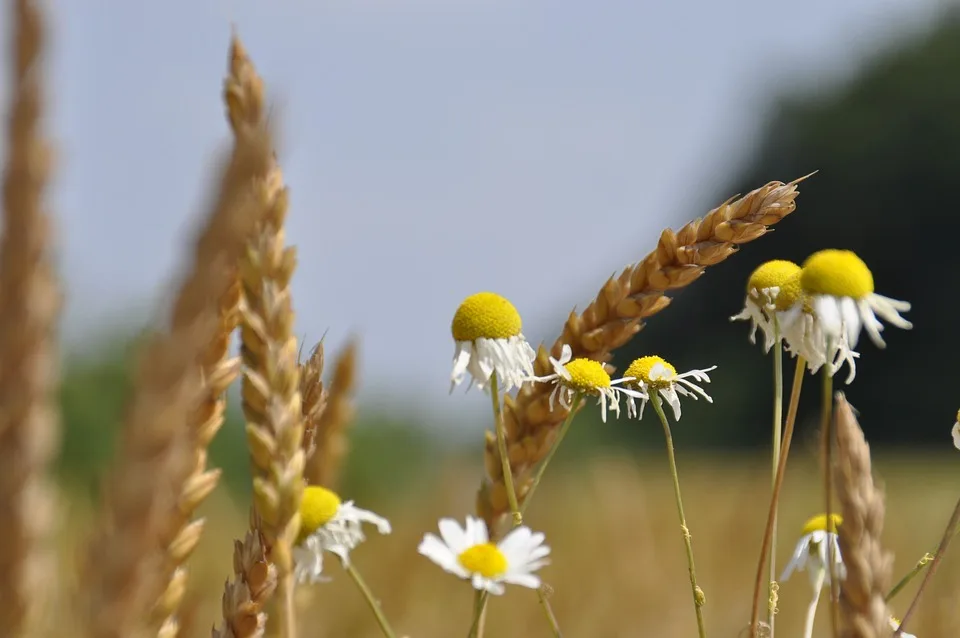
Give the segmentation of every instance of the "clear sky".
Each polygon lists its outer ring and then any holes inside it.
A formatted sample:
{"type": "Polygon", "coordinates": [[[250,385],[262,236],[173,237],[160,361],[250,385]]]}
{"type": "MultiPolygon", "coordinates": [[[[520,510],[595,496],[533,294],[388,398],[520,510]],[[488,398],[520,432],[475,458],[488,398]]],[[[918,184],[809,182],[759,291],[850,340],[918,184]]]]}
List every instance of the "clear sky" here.
{"type": "Polygon", "coordinates": [[[61,231],[61,268],[69,289],[65,331],[73,347],[123,321],[138,322],[164,298],[206,195],[211,161],[229,139],[220,94],[230,28],[234,23],[264,77],[282,123],[281,161],[292,195],[288,237],[299,246],[300,264],[294,286],[299,331],[311,344],[326,331],[333,350],[351,334],[360,335],[364,396],[428,405],[432,420],[449,418],[453,411],[488,409],[480,394],[447,398],[452,342],[448,325],[461,298],[485,288],[505,294],[521,309],[530,341],[552,340],[570,307],[585,305],[607,276],[649,251],[663,225],[677,225],[731,196],[718,190],[749,152],[769,100],[788,86],[814,90],[841,77],[890,36],[934,21],[941,5],[931,0],[810,0],[805,2],[592,0],[170,0],[49,0],[55,20],[51,124],[61,151],[54,203],[61,231]]]}

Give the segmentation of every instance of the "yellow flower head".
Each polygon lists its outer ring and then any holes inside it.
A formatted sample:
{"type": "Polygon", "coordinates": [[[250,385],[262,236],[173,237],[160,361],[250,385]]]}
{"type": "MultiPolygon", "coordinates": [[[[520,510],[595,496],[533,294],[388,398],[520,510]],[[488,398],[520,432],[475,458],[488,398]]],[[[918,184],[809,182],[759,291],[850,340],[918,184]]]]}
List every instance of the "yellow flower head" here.
{"type": "Polygon", "coordinates": [[[301,525],[297,545],[335,517],[342,503],[340,497],[331,490],[318,486],[310,486],[305,487],[300,506],[301,525]]]}
{"type": "Polygon", "coordinates": [[[792,307],[801,296],[802,292],[800,283],[801,269],[797,264],[786,260],[772,260],[762,264],[754,270],[748,281],[747,288],[748,294],[752,295],[754,290],[760,293],[765,290],[773,288],[779,289],[774,304],[777,311],[784,311],[792,307]]]}
{"type": "Polygon", "coordinates": [[[827,531],[831,533],[837,533],[837,528],[842,524],[843,520],[841,515],[835,513],[831,513],[830,518],[830,524],[828,530],[827,516],[824,514],[820,514],[809,519],[805,524],[800,535],[805,536],[817,531],[827,531]]]}
{"type": "Polygon", "coordinates": [[[599,389],[611,387],[611,379],[601,363],[587,358],[576,358],[564,365],[571,378],[564,380],[564,385],[584,394],[596,394],[599,389]]]}
{"type": "Polygon", "coordinates": [[[504,574],[507,570],[508,562],[504,554],[495,544],[488,542],[470,546],[457,556],[458,563],[469,572],[479,574],[488,579],[495,578],[504,574]]]}
{"type": "Polygon", "coordinates": [[[806,259],[803,265],[800,281],[802,289],[806,292],[815,295],[827,295],[837,297],[847,297],[855,299],[863,299],[874,293],[874,282],[872,273],[864,262],[853,252],[848,250],[826,249],[815,253],[806,259]]]}
{"type": "Polygon", "coordinates": [[[632,377],[636,379],[635,383],[641,383],[645,384],[652,390],[657,390],[669,387],[676,376],[676,370],[674,366],[659,356],[652,355],[642,357],[634,360],[624,373],[625,377],[632,377]],[[651,379],[650,375],[653,368],[657,363],[666,369],[667,374],[653,379],[651,379]]]}
{"type": "Polygon", "coordinates": [[[503,340],[520,335],[522,323],[520,315],[514,306],[506,298],[491,292],[481,292],[466,298],[457,309],[452,324],[452,331],[454,339],[459,342],[471,342],[482,338],[503,340]]]}

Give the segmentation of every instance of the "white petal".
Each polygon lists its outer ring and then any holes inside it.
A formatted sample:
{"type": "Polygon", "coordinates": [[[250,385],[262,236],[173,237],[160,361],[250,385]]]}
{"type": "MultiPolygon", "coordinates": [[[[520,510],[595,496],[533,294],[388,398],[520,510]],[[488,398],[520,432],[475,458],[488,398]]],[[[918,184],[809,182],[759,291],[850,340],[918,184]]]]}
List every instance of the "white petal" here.
{"type": "Polygon", "coordinates": [[[444,542],[434,535],[427,533],[418,548],[418,552],[431,560],[445,571],[463,578],[468,578],[469,574],[459,563],[457,557],[444,542]]]}
{"type": "Polygon", "coordinates": [[[502,580],[507,583],[513,584],[534,589],[540,588],[541,581],[539,577],[533,574],[522,572],[516,573],[508,573],[504,575],[502,580]]]}
{"type": "Polygon", "coordinates": [[[952,436],[954,444],[957,449],[960,449],[960,421],[954,424],[952,431],[952,436]]]}
{"type": "Polygon", "coordinates": [[[472,544],[467,537],[465,531],[455,519],[445,518],[439,521],[438,526],[443,540],[454,554],[458,555],[468,548],[472,544]]]}

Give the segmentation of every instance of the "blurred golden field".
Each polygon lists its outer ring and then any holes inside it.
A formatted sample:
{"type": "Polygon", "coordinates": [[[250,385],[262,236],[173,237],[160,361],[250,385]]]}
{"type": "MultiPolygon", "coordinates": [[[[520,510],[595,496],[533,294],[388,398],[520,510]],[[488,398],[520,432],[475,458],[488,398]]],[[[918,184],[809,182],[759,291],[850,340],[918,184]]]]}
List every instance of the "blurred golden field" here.
{"type": "MultiPolygon", "coordinates": [[[[665,457],[652,451],[643,457],[611,456],[559,464],[547,476],[540,495],[527,514],[528,525],[545,532],[553,551],[553,563],[541,572],[555,592],[551,600],[565,637],[696,636],[685,563],[665,457]]],[[[473,590],[415,552],[424,531],[434,531],[439,517],[470,514],[481,468],[459,460],[439,464],[429,483],[394,498],[358,503],[390,518],[395,532],[382,538],[374,531],[352,557],[380,599],[399,636],[442,638],[467,635],[473,590]]],[[[688,520],[693,536],[699,581],[707,596],[705,615],[710,636],[737,637],[748,622],[753,578],[769,493],[767,460],[758,456],[692,457],[677,450],[688,520]]],[[[957,460],[948,453],[931,458],[895,456],[875,458],[875,471],[888,496],[884,541],[896,557],[895,581],[937,543],[957,496],[957,460]]],[[[184,636],[207,636],[214,621],[219,619],[219,595],[229,574],[233,539],[243,535],[247,528],[245,507],[216,494],[204,508],[210,525],[191,561],[189,626],[184,636]]],[[[381,635],[359,592],[332,557],[327,560],[333,581],[298,589],[302,637],[373,637],[381,635]]],[[[799,448],[788,469],[782,506],[778,569],[787,562],[802,523],[820,508],[821,492],[813,459],[799,448]]],[[[956,604],[960,581],[960,558],[948,552],[912,623],[911,632],[923,638],[954,636],[960,627],[960,607],[956,604]]],[[[534,591],[510,587],[504,596],[491,599],[487,632],[489,636],[550,636],[534,591]]],[[[805,572],[781,584],[777,629],[781,636],[798,636],[811,589],[805,572]]],[[[901,615],[916,589],[917,579],[893,601],[892,609],[901,615]]],[[[821,603],[815,635],[827,635],[825,598],[821,603]]],[[[69,542],[85,537],[73,524],[66,526],[69,542]]],[[[84,521],[84,507],[75,503],[76,518],[84,521]]]]}

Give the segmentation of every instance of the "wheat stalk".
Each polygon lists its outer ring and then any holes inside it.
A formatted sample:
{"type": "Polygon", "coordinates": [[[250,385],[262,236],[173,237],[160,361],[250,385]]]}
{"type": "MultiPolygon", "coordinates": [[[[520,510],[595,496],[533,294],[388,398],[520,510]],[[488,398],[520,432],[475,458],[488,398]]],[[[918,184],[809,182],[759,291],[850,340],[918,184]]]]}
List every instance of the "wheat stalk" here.
{"type": "Polygon", "coordinates": [[[49,253],[51,222],[42,202],[49,175],[52,153],[40,129],[43,112],[40,59],[45,46],[45,24],[40,10],[29,0],[12,2],[13,35],[10,101],[7,138],[10,142],[2,182],[3,231],[0,248],[0,442],[0,635],[15,637],[34,629],[52,588],[56,587],[56,569],[50,545],[55,497],[46,473],[58,446],[59,420],[55,397],[58,373],[56,325],[61,298],[49,253]]]}
{"type": "Polygon", "coordinates": [[[347,430],[353,422],[354,412],[353,397],[357,376],[357,348],[355,342],[350,342],[340,353],[335,362],[333,375],[323,408],[316,420],[314,439],[315,443],[313,453],[308,459],[305,474],[310,484],[321,485],[335,490],[339,481],[343,463],[348,451],[347,430]]]}
{"type": "Polygon", "coordinates": [[[261,210],[249,194],[249,184],[259,175],[265,175],[270,161],[271,139],[266,129],[258,129],[236,144],[204,228],[196,242],[195,258],[177,293],[170,330],[153,334],[140,358],[134,389],[123,426],[115,469],[107,484],[102,518],[89,549],[82,594],[85,604],[81,611],[89,634],[96,637],[140,637],[158,631],[151,613],[164,586],[171,548],[164,541],[174,537],[183,516],[171,516],[179,506],[183,490],[194,469],[192,434],[184,427],[198,408],[204,392],[200,364],[219,329],[218,306],[232,284],[232,267],[253,231],[261,210]]]}
{"type": "MultiPolygon", "coordinates": [[[[299,506],[304,486],[303,474],[305,457],[301,448],[303,432],[296,339],[292,332],[294,315],[289,285],[296,265],[295,248],[286,246],[284,225],[287,208],[287,192],[279,166],[275,160],[267,177],[252,184],[255,198],[266,211],[239,267],[243,294],[241,305],[241,354],[243,365],[242,402],[247,424],[246,432],[254,471],[254,500],[269,558],[277,570],[277,589],[281,605],[281,635],[290,638],[295,635],[293,597],[293,566],[292,549],[299,531],[299,506]]],[[[235,36],[231,42],[230,69],[224,91],[230,123],[237,138],[242,140],[250,127],[256,127],[265,119],[263,85],[250,59],[239,40],[235,36]]]]}
{"type": "MultiPolygon", "coordinates": [[[[738,250],[738,246],[761,237],[773,225],[795,210],[796,186],[804,177],[789,183],[771,182],[738,199],[730,200],[700,219],[690,222],[678,232],[663,230],[656,249],[637,264],[626,268],[618,278],[611,277],[583,313],[571,312],[560,336],[549,351],[541,345],[535,363],[535,374],[545,375],[552,371],[548,356],[559,357],[563,344],[570,344],[574,357],[585,357],[604,362],[609,361],[612,351],[627,343],[642,327],[644,320],[666,308],[671,303],[665,292],[687,286],[701,276],[707,267],[720,263],[738,250]]],[[[508,454],[519,499],[529,490],[531,469],[548,453],[558,427],[567,414],[562,408],[550,409],[548,399],[552,388],[546,384],[527,384],[519,391],[516,400],[506,396],[503,414],[506,429],[508,454]]],[[[509,507],[496,438],[492,432],[486,432],[485,465],[489,478],[478,493],[477,510],[493,530],[509,507]]]]}
{"type": "Polygon", "coordinates": [[[834,423],[838,453],[832,468],[843,522],[839,530],[839,544],[847,575],[840,588],[841,638],[888,638],[893,634],[889,622],[890,614],[885,601],[885,593],[889,587],[893,561],[893,556],[882,548],[881,537],[885,512],[883,493],[875,486],[872,476],[870,450],[851,407],[841,392],[835,394],[836,401],[834,423]]]}

